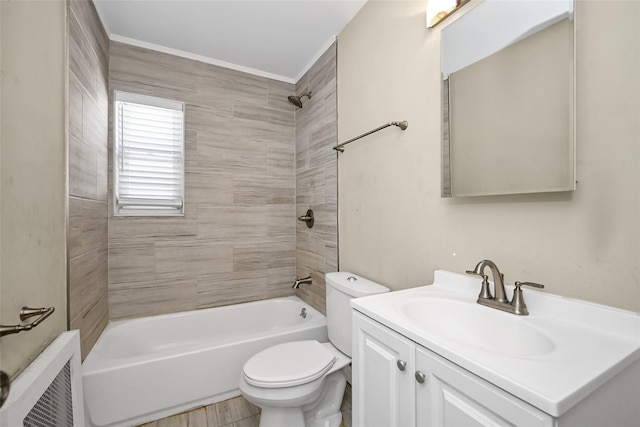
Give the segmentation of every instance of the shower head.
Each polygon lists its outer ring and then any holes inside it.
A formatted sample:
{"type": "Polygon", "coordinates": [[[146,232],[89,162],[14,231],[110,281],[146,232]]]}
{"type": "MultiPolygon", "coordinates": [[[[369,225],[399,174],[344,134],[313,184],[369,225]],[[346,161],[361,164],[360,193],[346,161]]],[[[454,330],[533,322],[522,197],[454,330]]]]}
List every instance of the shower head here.
{"type": "Polygon", "coordinates": [[[310,90],[309,92],[296,96],[292,95],[288,97],[288,101],[294,105],[299,108],[303,107],[301,100],[302,97],[307,96],[309,100],[310,98],[311,100],[312,93],[310,90]]]}

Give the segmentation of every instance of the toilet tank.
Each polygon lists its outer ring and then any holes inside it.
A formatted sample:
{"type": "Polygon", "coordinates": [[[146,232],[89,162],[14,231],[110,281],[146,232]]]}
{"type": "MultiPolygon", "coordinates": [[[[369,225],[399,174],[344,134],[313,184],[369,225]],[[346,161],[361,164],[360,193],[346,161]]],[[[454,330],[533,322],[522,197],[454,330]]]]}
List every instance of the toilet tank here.
{"type": "Polygon", "coordinates": [[[350,300],[355,298],[388,292],[389,288],[352,273],[346,272],[333,272],[325,274],[326,290],[326,313],[329,341],[343,353],[351,357],[352,353],[352,322],[350,300]]]}

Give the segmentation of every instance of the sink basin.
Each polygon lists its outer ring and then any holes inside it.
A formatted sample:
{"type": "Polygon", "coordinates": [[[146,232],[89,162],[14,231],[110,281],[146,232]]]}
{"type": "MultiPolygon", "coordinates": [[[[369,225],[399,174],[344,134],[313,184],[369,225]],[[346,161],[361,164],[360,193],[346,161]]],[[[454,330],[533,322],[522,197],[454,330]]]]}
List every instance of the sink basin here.
{"type": "Polygon", "coordinates": [[[399,307],[402,314],[424,333],[493,352],[516,356],[534,356],[549,353],[555,348],[553,341],[545,334],[530,324],[525,318],[479,305],[471,301],[437,297],[422,297],[403,302],[399,307]]]}
{"type": "MultiPolygon", "coordinates": [[[[381,324],[416,344],[418,349],[428,351],[457,365],[553,416],[563,414],[607,381],[620,381],[625,384],[640,385],[640,314],[527,289],[524,296],[530,315],[520,316],[481,305],[476,302],[481,285],[480,278],[437,270],[432,285],[351,299],[354,315],[367,317],[381,324]]],[[[633,422],[626,423],[640,426],[635,418],[633,422]]],[[[637,392],[623,394],[636,396],[637,392]]],[[[607,424],[595,421],[591,424],[607,424]]]]}

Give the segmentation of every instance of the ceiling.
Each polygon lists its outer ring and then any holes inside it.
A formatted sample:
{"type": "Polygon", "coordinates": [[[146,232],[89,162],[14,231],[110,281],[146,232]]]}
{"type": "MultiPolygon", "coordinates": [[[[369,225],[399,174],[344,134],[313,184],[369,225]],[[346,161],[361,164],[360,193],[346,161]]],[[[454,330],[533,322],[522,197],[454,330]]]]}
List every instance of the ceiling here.
{"type": "Polygon", "coordinates": [[[366,0],[94,0],[97,11],[110,39],[227,67],[291,83],[295,83],[333,42],[336,37],[366,2],[366,0]]]}

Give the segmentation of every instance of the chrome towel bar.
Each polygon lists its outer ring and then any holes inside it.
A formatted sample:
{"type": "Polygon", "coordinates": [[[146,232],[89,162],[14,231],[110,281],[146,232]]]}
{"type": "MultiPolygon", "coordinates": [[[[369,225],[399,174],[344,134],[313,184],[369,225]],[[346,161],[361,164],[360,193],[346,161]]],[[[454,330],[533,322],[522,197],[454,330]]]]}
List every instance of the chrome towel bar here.
{"type": "Polygon", "coordinates": [[[344,146],[350,143],[369,135],[391,126],[396,126],[403,130],[407,129],[408,125],[408,121],[395,121],[388,123],[356,137],[335,146],[333,149],[340,152],[344,152],[344,146]]]}
{"type": "Polygon", "coordinates": [[[54,312],[55,308],[54,307],[44,308],[31,308],[24,306],[20,313],[20,320],[24,321],[28,318],[35,316],[40,316],[28,325],[12,325],[10,326],[0,325],[0,337],[6,335],[17,333],[24,331],[29,331],[37,326],[54,312]]]}

